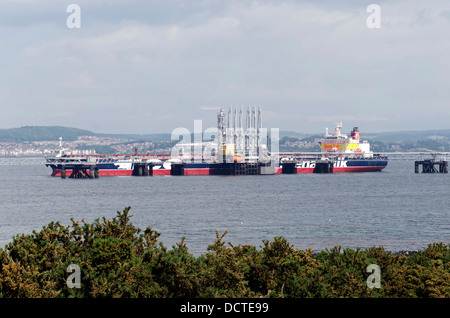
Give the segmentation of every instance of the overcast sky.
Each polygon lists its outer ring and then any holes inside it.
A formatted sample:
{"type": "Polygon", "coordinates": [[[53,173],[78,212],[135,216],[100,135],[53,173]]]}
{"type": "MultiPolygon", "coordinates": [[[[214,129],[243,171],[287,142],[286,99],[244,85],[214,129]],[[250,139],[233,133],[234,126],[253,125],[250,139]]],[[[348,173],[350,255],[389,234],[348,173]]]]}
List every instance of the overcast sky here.
{"type": "Polygon", "coordinates": [[[203,129],[215,126],[216,111],[208,108],[238,106],[262,106],[264,127],[313,133],[334,127],[335,122],[342,120],[346,133],[355,125],[363,132],[438,129],[450,129],[450,0],[422,1],[315,1],[149,0],[110,0],[106,1],[80,0],[0,0],[0,129],[32,125],[60,125],[107,133],[169,133],[178,126],[193,130],[194,119],[203,119],[203,129]],[[66,8],[73,2],[81,7],[81,28],[68,29],[66,8]],[[381,28],[369,28],[367,6],[372,3],[378,4],[381,10],[381,28]]]}

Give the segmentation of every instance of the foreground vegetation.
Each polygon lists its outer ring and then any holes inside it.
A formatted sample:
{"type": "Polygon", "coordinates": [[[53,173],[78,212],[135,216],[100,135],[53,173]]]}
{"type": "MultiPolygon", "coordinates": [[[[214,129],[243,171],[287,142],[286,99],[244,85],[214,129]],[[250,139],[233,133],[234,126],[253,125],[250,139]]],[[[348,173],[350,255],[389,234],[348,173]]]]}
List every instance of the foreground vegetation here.
{"type": "Polygon", "coordinates": [[[450,297],[450,246],[443,243],[430,244],[427,249],[408,256],[387,251],[380,247],[375,247],[365,250],[344,249],[337,247],[314,254],[312,250],[298,251],[281,236],[271,241],[264,241],[260,249],[249,245],[232,246],[224,241],[224,234],[217,233],[217,239],[203,256],[195,257],[189,253],[183,239],[169,250],[158,241],[159,233],[149,228],[142,232],[130,222],[129,207],[118,213],[112,220],[104,218],[89,224],[72,220],[72,226],[64,226],[59,223],[51,223],[32,235],[17,235],[4,249],[0,249],[0,297],[83,297],[87,298],[98,297],[255,297],[388,297],[405,298],[428,297],[450,297]],[[370,264],[376,264],[380,267],[381,279],[379,288],[369,288],[367,284],[369,274],[366,270],[370,264]],[[71,272],[66,270],[70,264],[79,265],[81,282],[80,287],[68,288],[71,272]]]}

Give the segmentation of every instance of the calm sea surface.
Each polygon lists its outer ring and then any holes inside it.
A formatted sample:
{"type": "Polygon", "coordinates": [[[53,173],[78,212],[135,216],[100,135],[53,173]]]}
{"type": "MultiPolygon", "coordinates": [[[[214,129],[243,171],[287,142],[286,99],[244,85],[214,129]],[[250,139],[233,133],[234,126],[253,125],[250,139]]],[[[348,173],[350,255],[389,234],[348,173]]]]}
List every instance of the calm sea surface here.
{"type": "Polygon", "coordinates": [[[58,177],[50,177],[51,169],[41,165],[0,165],[0,247],[4,247],[17,234],[31,234],[33,230],[40,231],[42,227],[53,221],[58,221],[65,225],[71,225],[71,219],[90,223],[101,217],[112,219],[118,212],[131,205],[131,222],[142,230],[149,227],[161,233],[160,240],[164,245],[170,248],[184,237],[191,253],[197,256],[206,252],[207,246],[215,241],[216,230],[220,233],[228,231],[225,240],[235,245],[251,244],[259,248],[264,240],[271,240],[278,236],[283,236],[298,249],[312,248],[316,251],[337,246],[367,248],[373,246],[382,246],[391,251],[425,249],[429,243],[438,242],[450,243],[450,174],[415,174],[413,161],[391,161],[382,172],[334,174],[311,174],[260,176],[166,176],[144,177],[101,177],[97,179],[62,179],[58,177]]]}

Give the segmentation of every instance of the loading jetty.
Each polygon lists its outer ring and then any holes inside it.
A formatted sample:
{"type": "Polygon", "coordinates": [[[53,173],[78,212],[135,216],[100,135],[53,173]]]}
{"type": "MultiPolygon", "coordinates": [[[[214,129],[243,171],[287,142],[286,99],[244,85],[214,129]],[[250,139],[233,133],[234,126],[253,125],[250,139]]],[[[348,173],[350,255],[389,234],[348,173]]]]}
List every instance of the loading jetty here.
{"type": "Polygon", "coordinates": [[[99,178],[99,169],[97,164],[69,163],[71,164],[62,164],[61,171],[61,178],[65,179],[67,176],[67,170],[71,171],[67,178],[87,178],[91,179],[95,178],[99,178]]]}
{"type": "Polygon", "coordinates": [[[427,160],[415,161],[415,173],[419,173],[420,167],[421,165],[422,167],[422,173],[448,173],[448,161],[444,161],[433,159],[425,159],[427,160]]]}
{"type": "Polygon", "coordinates": [[[263,128],[261,107],[231,108],[227,112],[220,108],[217,114],[217,126],[208,141],[204,141],[205,134],[193,143],[177,143],[172,149],[172,154],[138,154],[137,149],[135,154],[91,155],[66,155],[62,150],[62,142],[60,138],[60,151],[58,155],[45,158],[45,165],[52,168],[52,176],[59,176],[63,178],[76,178],[95,179],[101,176],[153,176],[168,175],[177,176],[200,175],[265,175],[310,173],[329,174],[348,172],[358,172],[381,171],[387,166],[388,160],[415,160],[414,171],[418,173],[448,173],[448,158],[450,153],[434,153],[430,152],[412,153],[373,153],[370,148],[370,143],[362,138],[358,127],[353,127],[349,136],[341,132],[342,122],[337,123],[333,134],[328,134],[328,127],[324,136],[319,142],[321,152],[284,153],[278,150],[278,129],[271,129],[263,128]]]}

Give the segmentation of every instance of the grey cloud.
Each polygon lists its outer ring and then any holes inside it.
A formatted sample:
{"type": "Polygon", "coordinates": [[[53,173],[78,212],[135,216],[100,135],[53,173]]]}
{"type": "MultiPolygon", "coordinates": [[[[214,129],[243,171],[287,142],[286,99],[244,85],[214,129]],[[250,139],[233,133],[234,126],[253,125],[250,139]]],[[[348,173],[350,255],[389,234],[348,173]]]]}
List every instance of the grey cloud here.
{"type": "Polygon", "coordinates": [[[365,131],[423,129],[448,126],[449,114],[448,72],[450,65],[446,56],[450,46],[447,32],[450,22],[444,15],[450,11],[450,5],[443,1],[431,4],[427,2],[390,1],[380,2],[383,28],[375,30],[366,28],[366,5],[355,2],[275,1],[73,1],[82,7],[82,28],[70,31],[65,25],[67,14],[59,1],[20,1],[4,2],[0,8],[0,64],[3,70],[0,76],[0,125],[4,128],[26,125],[67,125],[103,132],[124,132],[137,133],[168,132],[179,126],[191,127],[195,118],[214,124],[215,112],[200,110],[201,105],[260,105],[265,112],[264,123],[285,130],[316,132],[338,120],[348,120],[347,126],[359,125],[365,131]]]}

